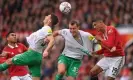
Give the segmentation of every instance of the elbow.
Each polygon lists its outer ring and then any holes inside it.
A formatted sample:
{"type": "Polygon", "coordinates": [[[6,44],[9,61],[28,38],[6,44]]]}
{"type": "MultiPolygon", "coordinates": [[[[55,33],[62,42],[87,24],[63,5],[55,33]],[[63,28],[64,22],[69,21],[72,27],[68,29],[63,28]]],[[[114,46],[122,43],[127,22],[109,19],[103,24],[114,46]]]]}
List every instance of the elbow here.
{"type": "Polygon", "coordinates": [[[59,36],[58,35],[58,31],[56,31],[53,33],[53,37],[59,36]]]}

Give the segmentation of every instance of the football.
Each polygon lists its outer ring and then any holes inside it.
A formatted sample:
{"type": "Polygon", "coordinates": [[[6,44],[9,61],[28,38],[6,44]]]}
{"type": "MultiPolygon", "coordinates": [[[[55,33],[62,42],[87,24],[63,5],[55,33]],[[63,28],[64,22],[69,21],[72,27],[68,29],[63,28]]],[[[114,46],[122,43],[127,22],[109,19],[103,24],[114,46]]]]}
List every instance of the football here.
{"type": "Polygon", "coordinates": [[[62,2],[59,7],[59,10],[63,13],[68,14],[71,10],[71,4],[68,2],[62,2]]]}

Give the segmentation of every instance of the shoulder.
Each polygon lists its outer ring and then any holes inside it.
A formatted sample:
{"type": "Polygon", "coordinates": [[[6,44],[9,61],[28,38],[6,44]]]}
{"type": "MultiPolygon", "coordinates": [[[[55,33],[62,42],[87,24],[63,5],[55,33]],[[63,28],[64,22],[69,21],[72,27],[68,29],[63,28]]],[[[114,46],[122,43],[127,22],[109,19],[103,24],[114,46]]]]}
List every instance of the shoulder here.
{"type": "Polygon", "coordinates": [[[16,45],[23,46],[25,45],[21,43],[17,43],[18,44],[16,45]]]}
{"type": "Polygon", "coordinates": [[[92,36],[92,34],[88,32],[82,31],[84,30],[79,30],[79,32],[83,35],[88,36],[92,36]]]}
{"type": "Polygon", "coordinates": [[[70,30],[68,29],[61,29],[61,31],[65,31],[68,32],[70,30]]]}
{"type": "Polygon", "coordinates": [[[18,47],[27,47],[25,45],[21,43],[17,43],[18,47]]]}
{"type": "Polygon", "coordinates": [[[51,29],[51,27],[47,26],[45,26],[40,29],[51,29]]]}
{"type": "Polygon", "coordinates": [[[107,26],[108,29],[116,30],[117,29],[113,26],[107,26]]]}
{"type": "Polygon", "coordinates": [[[70,29],[61,29],[63,30],[59,30],[61,34],[67,35],[67,33],[71,32],[68,30],[70,29]]]}
{"type": "Polygon", "coordinates": [[[6,51],[10,49],[11,48],[6,45],[3,49],[3,51],[6,51]]]}
{"type": "Polygon", "coordinates": [[[108,31],[109,35],[111,33],[117,32],[116,28],[113,26],[107,26],[108,31]]]}
{"type": "Polygon", "coordinates": [[[40,33],[43,34],[52,34],[52,30],[51,27],[47,26],[46,26],[42,28],[40,33]]]}
{"type": "Polygon", "coordinates": [[[41,29],[44,31],[52,31],[51,27],[47,26],[46,26],[41,29]]]}

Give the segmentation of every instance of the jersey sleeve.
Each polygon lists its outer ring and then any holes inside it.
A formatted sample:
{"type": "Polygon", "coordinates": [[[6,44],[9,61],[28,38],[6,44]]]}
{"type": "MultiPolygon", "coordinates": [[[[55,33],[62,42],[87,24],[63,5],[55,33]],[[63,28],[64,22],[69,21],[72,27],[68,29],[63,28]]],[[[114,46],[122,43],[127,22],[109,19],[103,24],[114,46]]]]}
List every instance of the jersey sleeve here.
{"type": "Polygon", "coordinates": [[[108,39],[106,40],[102,40],[101,43],[102,45],[107,47],[111,49],[113,47],[117,44],[118,41],[117,41],[116,37],[118,33],[116,33],[116,29],[115,28],[111,28],[110,33],[108,30],[108,39]]]}
{"type": "Polygon", "coordinates": [[[18,43],[22,46],[23,52],[24,52],[28,50],[28,49],[24,44],[20,43],[18,43]]]}
{"type": "Polygon", "coordinates": [[[0,64],[4,63],[6,60],[6,58],[4,57],[0,57],[0,64]]]}
{"type": "Polygon", "coordinates": [[[93,43],[97,43],[97,41],[93,35],[88,33],[86,33],[86,34],[88,38],[88,40],[89,40],[93,43]]]}
{"type": "Polygon", "coordinates": [[[7,46],[5,47],[4,48],[2,52],[9,52],[5,55],[7,56],[3,58],[8,58],[9,54],[10,51],[8,50],[7,46]]]}
{"type": "Polygon", "coordinates": [[[58,33],[63,36],[67,35],[67,29],[61,29],[63,30],[59,30],[58,33]]]}
{"type": "Polygon", "coordinates": [[[43,29],[43,34],[44,32],[46,36],[48,36],[52,34],[52,29],[49,27],[47,27],[43,29]]]}

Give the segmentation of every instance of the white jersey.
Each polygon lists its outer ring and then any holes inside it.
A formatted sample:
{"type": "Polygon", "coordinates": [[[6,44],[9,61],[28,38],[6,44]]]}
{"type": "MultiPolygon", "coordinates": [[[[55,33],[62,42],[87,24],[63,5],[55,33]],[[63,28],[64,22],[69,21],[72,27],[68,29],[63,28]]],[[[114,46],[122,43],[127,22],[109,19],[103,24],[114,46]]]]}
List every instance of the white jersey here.
{"type": "Polygon", "coordinates": [[[94,50],[93,49],[93,41],[90,40],[89,37],[93,36],[87,32],[86,32],[79,30],[80,35],[82,40],[83,45],[79,44],[80,43],[76,40],[74,38],[70,32],[70,30],[68,29],[63,29],[59,31],[59,35],[60,33],[65,39],[65,46],[63,51],[62,54],[69,57],[77,59],[81,59],[84,57],[82,56],[86,54],[84,53],[79,49],[84,49],[90,51],[94,50]]]}
{"type": "Polygon", "coordinates": [[[52,31],[50,27],[49,26],[45,26],[43,27],[30,35],[31,36],[26,37],[28,43],[30,48],[40,53],[42,53],[44,49],[44,45],[45,47],[44,42],[44,38],[48,37],[47,36],[52,34],[52,31]]]}
{"type": "Polygon", "coordinates": [[[11,80],[32,80],[31,76],[28,74],[27,74],[23,76],[13,76],[12,75],[11,80]]]}

